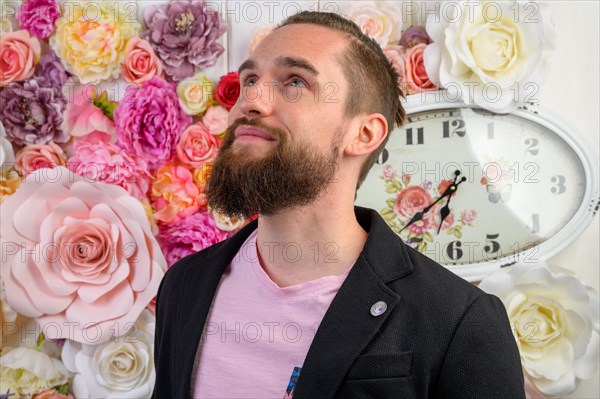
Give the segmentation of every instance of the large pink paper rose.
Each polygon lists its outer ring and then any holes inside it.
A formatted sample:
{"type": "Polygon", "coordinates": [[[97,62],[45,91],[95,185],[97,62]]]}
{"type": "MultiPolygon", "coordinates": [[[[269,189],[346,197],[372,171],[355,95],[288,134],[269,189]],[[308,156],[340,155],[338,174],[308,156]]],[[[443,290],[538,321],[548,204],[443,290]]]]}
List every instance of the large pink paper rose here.
{"type": "Polygon", "coordinates": [[[15,169],[23,176],[27,176],[36,170],[42,168],[53,168],[57,166],[62,166],[66,164],[66,156],[61,147],[51,141],[46,144],[36,144],[28,145],[23,148],[17,153],[16,158],[15,169]]]}
{"type": "Polygon", "coordinates": [[[220,140],[215,136],[211,134],[203,123],[199,122],[185,129],[182,135],[177,146],[177,154],[179,161],[194,168],[200,168],[206,162],[216,157],[220,144],[220,140]]]}
{"type": "Polygon", "coordinates": [[[429,205],[433,201],[427,190],[421,186],[410,186],[398,192],[394,209],[397,215],[402,219],[408,221],[418,212],[429,205]]]}
{"type": "Polygon", "coordinates": [[[406,94],[406,55],[406,51],[404,47],[396,45],[391,45],[384,48],[383,51],[386,56],[391,62],[393,67],[398,74],[398,86],[401,90],[403,94],[406,94]]]}
{"type": "Polygon", "coordinates": [[[224,107],[220,105],[210,106],[204,115],[202,119],[202,123],[208,128],[209,133],[213,135],[218,136],[224,133],[228,127],[228,123],[229,111],[224,107]]]}
{"type": "Polygon", "coordinates": [[[124,80],[136,86],[140,86],[147,81],[151,79],[154,75],[161,76],[163,68],[162,64],[149,43],[136,35],[128,41],[125,50],[125,59],[121,69],[124,80]]]}
{"type": "Polygon", "coordinates": [[[41,58],[41,47],[37,38],[30,36],[29,32],[25,30],[19,30],[14,32],[7,32],[2,34],[2,40],[0,40],[0,87],[5,86],[12,82],[25,80],[33,75],[35,66],[41,58]]]}
{"type": "Polygon", "coordinates": [[[0,208],[0,215],[3,222],[0,227],[0,241],[4,258],[0,266],[0,275],[5,284],[7,301],[14,310],[25,316],[35,318],[47,338],[53,339],[66,338],[82,343],[95,344],[106,341],[111,337],[125,334],[155,295],[166,268],[166,261],[152,233],[143,207],[140,202],[118,186],[90,182],[62,167],[51,169],[40,169],[29,175],[14,195],[6,199],[0,208]]]}

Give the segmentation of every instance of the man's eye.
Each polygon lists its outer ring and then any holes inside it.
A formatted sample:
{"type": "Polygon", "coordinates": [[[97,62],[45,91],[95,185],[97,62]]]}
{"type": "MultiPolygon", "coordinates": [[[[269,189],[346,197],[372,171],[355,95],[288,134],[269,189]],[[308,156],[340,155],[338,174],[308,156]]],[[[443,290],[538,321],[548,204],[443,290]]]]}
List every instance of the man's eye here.
{"type": "Polygon", "coordinates": [[[297,76],[294,76],[290,81],[290,85],[294,87],[305,87],[307,86],[303,79],[297,76]]]}
{"type": "Polygon", "coordinates": [[[254,76],[250,76],[244,79],[243,80],[244,86],[250,86],[254,84],[256,80],[256,77],[254,76]]]}

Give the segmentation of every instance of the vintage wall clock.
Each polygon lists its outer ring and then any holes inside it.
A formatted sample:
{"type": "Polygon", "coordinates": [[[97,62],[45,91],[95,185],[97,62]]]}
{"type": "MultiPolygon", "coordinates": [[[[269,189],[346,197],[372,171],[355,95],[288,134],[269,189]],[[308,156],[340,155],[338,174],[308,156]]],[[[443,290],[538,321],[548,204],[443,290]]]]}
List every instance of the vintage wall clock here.
{"type": "Polygon", "coordinates": [[[377,210],[395,232],[408,244],[469,281],[477,281],[498,268],[521,262],[536,262],[553,256],[573,242],[592,220],[599,207],[599,163],[597,157],[576,129],[553,112],[536,105],[528,105],[508,114],[496,114],[477,107],[444,98],[440,92],[409,96],[405,102],[408,118],[404,126],[393,131],[384,151],[357,193],[355,204],[377,210]]]}

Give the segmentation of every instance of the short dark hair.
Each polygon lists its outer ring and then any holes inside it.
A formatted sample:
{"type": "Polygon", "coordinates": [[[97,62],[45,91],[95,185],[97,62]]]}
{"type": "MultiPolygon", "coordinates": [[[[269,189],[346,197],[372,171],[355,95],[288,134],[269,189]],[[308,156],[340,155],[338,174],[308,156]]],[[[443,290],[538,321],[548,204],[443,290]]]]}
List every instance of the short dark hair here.
{"type": "Polygon", "coordinates": [[[342,66],[347,81],[351,83],[345,109],[346,116],[353,117],[362,113],[379,112],[387,119],[388,131],[380,146],[370,154],[363,164],[358,179],[356,189],[360,188],[368,173],[386,145],[390,134],[395,126],[399,127],[403,125],[406,115],[399,99],[405,95],[398,83],[399,75],[376,41],[362,32],[357,24],[335,13],[308,11],[303,11],[289,17],[278,25],[275,30],[287,25],[296,24],[312,24],[327,27],[342,33],[349,39],[349,46],[339,61],[342,66]]]}

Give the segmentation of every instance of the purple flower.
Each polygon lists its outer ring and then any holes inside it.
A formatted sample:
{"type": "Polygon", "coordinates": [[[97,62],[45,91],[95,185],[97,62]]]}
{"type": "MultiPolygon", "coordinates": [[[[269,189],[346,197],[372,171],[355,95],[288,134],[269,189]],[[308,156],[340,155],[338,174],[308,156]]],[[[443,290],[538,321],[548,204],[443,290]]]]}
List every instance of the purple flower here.
{"type": "Polygon", "coordinates": [[[217,228],[214,220],[211,214],[204,211],[201,211],[188,216],[176,223],[161,226],[160,231],[157,237],[167,261],[169,267],[182,258],[229,238],[230,234],[217,228]]]}
{"type": "Polygon", "coordinates": [[[155,76],[139,88],[130,86],[126,89],[125,97],[114,110],[114,119],[118,144],[128,152],[137,156],[147,162],[150,167],[154,169],[171,159],[176,151],[176,147],[183,130],[192,123],[192,118],[181,109],[176,92],[175,86],[159,77],[155,76]]]}
{"type": "Polygon", "coordinates": [[[45,77],[52,84],[60,88],[65,84],[70,75],[65,69],[60,60],[51,49],[47,54],[43,55],[36,67],[35,75],[45,77]]]}
{"type": "Polygon", "coordinates": [[[0,102],[2,106],[0,110],[0,118],[6,129],[8,139],[17,145],[40,144],[45,144],[51,141],[58,143],[65,143],[69,140],[70,136],[62,130],[61,125],[63,121],[62,114],[66,106],[66,100],[60,88],[55,86],[46,78],[39,76],[23,82],[14,82],[5,87],[0,93],[0,102]]]}
{"type": "Polygon", "coordinates": [[[180,81],[195,74],[197,68],[206,68],[214,65],[220,55],[224,52],[224,47],[215,42],[226,32],[226,25],[220,21],[218,12],[207,8],[202,0],[173,0],[166,4],[150,7],[146,10],[144,18],[148,30],[139,36],[148,41],[162,61],[166,74],[176,81],[180,81]]]}
{"type": "Polygon", "coordinates": [[[404,32],[400,40],[400,45],[409,48],[411,48],[421,43],[428,44],[432,43],[431,39],[427,33],[424,27],[418,26],[412,26],[404,32]]]}
{"type": "Polygon", "coordinates": [[[27,0],[18,8],[16,15],[16,20],[20,22],[20,27],[29,31],[31,34],[39,39],[45,39],[49,37],[54,29],[55,21],[61,16],[59,7],[54,0],[27,0]]]}

